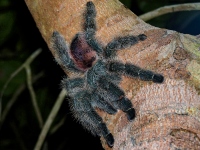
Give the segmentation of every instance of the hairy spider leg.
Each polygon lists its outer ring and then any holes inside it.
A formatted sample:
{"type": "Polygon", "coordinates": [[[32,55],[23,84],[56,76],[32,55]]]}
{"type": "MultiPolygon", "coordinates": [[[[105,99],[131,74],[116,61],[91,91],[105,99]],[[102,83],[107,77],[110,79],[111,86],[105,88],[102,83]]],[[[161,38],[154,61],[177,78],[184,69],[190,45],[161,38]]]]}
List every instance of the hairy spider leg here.
{"type": "Polygon", "coordinates": [[[84,16],[85,18],[84,29],[86,36],[86,40],[89,45],[99,54],[103,53],[103,50],[101,46],[95,38],[96,27],[96,23],[95,19],[96,15],[96,10],[94,5],[93,2],[87,2],[86,6],[86,10],[84,16]]]}
{"type": "Polygon", "coordinates": [[[125,64],[118,62],[110,62],[108,67],[109,71],[123,74],[131,77],[138,78],[141,80],[148,81],[152,81],[156,83],[162,83],[164,80],[164,78],[161,74],[157,74],[151,71],[142,69],[142,68],[136,66],[131,64],[125,64]]]}
{"type": "Polygon", "coordinates": [[[85,20],[84,25],[84,29],[87,33],[87,30],[93,30],[95,33],[96,29],[96,20],[95,22],[96,13],[95,4],[94,6],[93,2],[87,2],[86,6],[86,10],[84,14],[85,20]]]}
{"type": "MultiPolygon", "coordinates": [[[[100,60],[96,62],[96,63],[92,68],[88,70],[86,78],[88,84],[91,88],[95,88],[97,87],[96,91],[99,93],[101,93],[102,92],[102,94],[100,94],[104,100],[109,102],[111,105],[115,104],[115,106],[114,108],[120,109],[126,113],[128,117],[129,120],[133,120],[135,117],[135,112],[132,106],[131,102],[127,101],[127,100],[125,97],[125,93],[121,89],[117,87],[117,85],[110,81],[113,79],[117,78],[113,75],[108,74],[105,63],[100,60]],[[105,92],[103,92],[102,91],[98,88],[104,89],[105,92]],[[126,105],[123,108],[122,104],[126,105]],[[119,101],[114,103],[113,102],[113,101],[119,101]],[[108,94],[103,94],[104,93],[110,93],[108,94]],[[112,79],[110,80],[108,82],[108,79],[112,79]]],[[[110,109],[109,111],[111,111],[110,109]]]]}
{"type": "Polygon", "coordinates": [[[54,31],[52,37],[52,49],[55,53],[55,58],[57,63],[62,66],[69,69],[70,70],[72,70],[76,72],[80,72],[81,71],[77,69],[74,63],[70,57],[69,54],[69,47],[68,47],[66,42],[63,36],[56,31],[54,31]]]}
{"type": "Polygon", "coordinates": [[[125,94],[123,90],[122,90],[117,86],[110,81],[107,80],[106,77],[101,77],[99,81],[99,87],[104,90],[99,90],[99,92],[104,98],[105,99],[110,102],[113,107],[121,110],[127,114],[127,117],[129,121],[133,120],[135,118],[136,114],[135,115],[135,110],[132,105],[131,101],[127,98],[126,99],[125,94]]]}
{"type": "MultiPolygon", "coordinates": [[[[117,111],[114,107],[102,98],[104,97],[101,97],[98,93],[97,95],[98,91],[96,94],[96,91],[92,91],[91,97],[92,105],[93,108],[97,108],[101,109],[106,112],[110,114],[115,114],[117,111]]],[[[73,90],[71,89],[79,88],[83,89],[84,79],[82,78],[74,78],[72,79],[64,79],[62,82],[63,87],[69,92],[69,95],[73,95],[77,93],[77,90],[73,90]]]]}
{"type": "Polygon", "coordinates": [[[76,93],[70,102],[72,107],[72,112],[74,112],[74,117],[78,119],[83,126],[90,131],[95,135],[103,136],[109,146],[112,147],[114,143],[114,139],[112,135],[109,131],[106,125],[103,121],[101,117],[99,116],[91,105],[90,102],[92,97],[91,96],[87,91],[80,91],[76,93]]]}
{"type": "Polygon", "coordinates": [[[105,100],[102,96],[101,96],[94,91],[94,93],[93,91],[91,97],[92,103],[92,107],[95,108],[99,108],[104,111],[108,113],[109,114],[115,114],[117,111],[113,106],[106,101],[105,100]]]}
{"type": "MultiPolygon", "coordinates": [[[[101,76],[106,76],[106,78],[110,81],[111,81],[116,85],[118,85],[120,83],[121,79],[120,75],[115,73],[115,74],[108,72],[108,68],[107,70],[106,65],[107,67],[106,63],[100,60],[98,60],[94,66],[87,71],[86,78],[87,83],[91,88],[95,88],[98,87],[97,83],[101,76]]],[[[95,91],[98,92],[98,90],[95,91]]]]}
{"type": "Polygon", "coordinates": [[[72,79],[64,79],[62,82],[64,88],[68,91],[70,96],[72,96],[70,100],[69,101],[71,108],[72,112],[74,113],[74,117],[78,119],[85,128],[92,132],[92,134],[96,135],[96,134],[104,137],[110,147],[112,147],[114,143],[114,139],[112,135],[107,128],[101,117],[95,112],[94,108],[99,108],[105,111],[110,114],[114,114],[118,111],[114,108],[106,101],[99,95],[95,92],[92,92],[92,94],[88,93],[88,91],[87,90],[83,90],[84,86],[84,79],[82,78],[74,78],[72,79]],[[79,88],[79,90],[73,90],[77,88],[79,88]]]}
{"type": "Polygon", "coordinates": [[[96,135],[103,136],[110,148],[111,147],[112,147],[114,143],[114,139],[112,134],[109,131],[105,123],[103,123],[103,121],[99,115],[94,111],[88,111],[86,112],[81,112],[79,113],[79,117],[81,120],[81,124],[88,129],[88,127],[90,131],[95,131],[95,132],[99,131],[100,133],[96,135]]]}
{"type": "Polygon", "coordinates": [[[137,36],[132,36],[118,37],[113,40],[109,43],[107,45],[105,48],[105,50],[104,54],[106,58],[111,58],[115,56],[117,51],[123,49],[128,48],[134,45],[140,41],[144,41],[147,37],[145,36],[147,35],[141,34],[137,36]]]}
{"type": "Polygon", "coordinates": [[[78,77],[76,78],[64,78],[61,83],[63,88],[65,88],[67,91],[68,92],[72,91],[74,88],[83,88],[84,84],[84,78],[80,78],[78,77]]]}

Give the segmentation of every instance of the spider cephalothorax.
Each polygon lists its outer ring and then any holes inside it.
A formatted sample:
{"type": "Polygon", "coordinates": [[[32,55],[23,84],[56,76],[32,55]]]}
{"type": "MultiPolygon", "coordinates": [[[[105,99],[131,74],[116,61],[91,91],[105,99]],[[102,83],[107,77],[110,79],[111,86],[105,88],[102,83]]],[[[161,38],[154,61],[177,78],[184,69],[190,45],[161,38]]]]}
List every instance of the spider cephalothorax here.
{"type": "Polygon", "coordinates": [[[63,36],[58,32],[54,30],[52,37],[52,48],[58,63],[65,68],[78,74],[83,74],[83,78],[78,76],[71,78],[67,78],[62,81],[63,87],[67,90],[70,100],[71,109],[76,119],[87,129],[95,135],[103,136],[110,147],[112,147],[114,143],[114,138],[100,116],[96,113],[95,108],[98,108],[110,114],[115,114],[119,109],[126,113],[129,120],[133,120],[135,117],[135,111],[130,100],[126,96],[123,90],[117,85],[120,83],[122,75],[137,78],[141,80],[152,81],[156,83],[162,83],[165,78],[161,75],[141,68],[132,64],[125,64],[116,60],[115,55],[118,50],[124,49],[146,39],[146,35],[142,34],[137,36],[129,35],[116,38],[105,46],[101,45],[95,38],[96,26],[95,20],[96,14],[95,5],[91,2],[87,2],[84,17],[85,22],[83,32],[76,34],[69,48],[63,36]]]}

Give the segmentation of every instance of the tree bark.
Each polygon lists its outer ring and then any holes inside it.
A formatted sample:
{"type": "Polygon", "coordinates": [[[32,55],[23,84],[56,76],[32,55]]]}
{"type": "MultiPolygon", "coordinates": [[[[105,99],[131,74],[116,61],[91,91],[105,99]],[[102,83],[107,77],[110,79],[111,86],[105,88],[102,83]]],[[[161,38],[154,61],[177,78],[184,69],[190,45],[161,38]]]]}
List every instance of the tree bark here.
{"type": "MultiPolygon", "coordinates": [[[[134,121],[129,122],[123,112],[119,111],[116,115],[112,115],[99,111],[99,113],[103,118],[115,139],[113,150],[124,149],[124,150],[143,149],[161,150],[170,149],[200,149],[200,59],[200,39],[194,36],[178,33],[174,31],[154,27],[142,21],[128,9],[123,6],[118,0],[93,0],[97,10],[97,30],[96,37],[103,46],[116,37],[131,34],[137,35],[143,33],[147,35],[147,39],[125,50],[118,52],[118,59],[124,62],[129,62],[146,69],[152,70],[165,76],[165,80],[163,84],[158,84],[125,77],[119,85],[125,91],[126,95],[132,102],[136,111],[137,115],[134,121]]],[[[82,31],[83,25],[83,13],[85,9],[86,0],[56,0],[52,1],[42,0],[25,0],[26,3],[44,39],[50,48],[52,32],[57,30],[65,37],[66,41],[70,44],[75,34],[82,31]]],[[[102,138],[102,144],[105,149],[110,149],[102,138]]],[[[69,71],[63,70],[67,73],[69,71]]]]}

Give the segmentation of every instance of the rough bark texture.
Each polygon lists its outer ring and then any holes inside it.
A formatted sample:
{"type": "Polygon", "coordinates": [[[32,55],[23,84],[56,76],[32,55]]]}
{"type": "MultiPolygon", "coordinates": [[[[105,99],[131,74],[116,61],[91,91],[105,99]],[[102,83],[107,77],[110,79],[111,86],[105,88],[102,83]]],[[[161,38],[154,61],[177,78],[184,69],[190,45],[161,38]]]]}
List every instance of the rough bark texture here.
{"type": "MultiPolygon", "coordinates": [[[[118,54],[119,59],[124,62],[131,62],[143,68],[149,69],[164,75],[165,79],[164,84],[157,84],[124,77],[120,85],[124,90],[128,98],[131,99],[137,114],[136,119],[132,122],[127,121],[125,114],[120,111],[115,115],[109,115],[103,112],[98,111],[104,119],[114,136],[115,140],[114,150],[122,149],[126,150],[139,149],[150,149],[154,150],[175,149],[200,149],[200,59],[200,39],[197,37],[186,35],[172,31],[151,26],[142,21],[129,10],[124,7],[118,0],[93,0],[97,10],[97,33],[96,37],[104,46],[115,37],[130,34],[139,34],[143,33],[147,35],[147,40],[132,47],[126,50],[120,51],[118,54]]],[[[53,31],[57,30],[63,35],[69,44],[77,32],[82,31],[83,21],[83,12],[85,9],[86,0],[55,0],[51,1],[43,0],[24,0],[32,14],[41,33],[46,42],[50,47],[50,39],[53,31]]],[[[102,138],[102,144],[105,149],[110,149],[106,144],[102,138]]]]}

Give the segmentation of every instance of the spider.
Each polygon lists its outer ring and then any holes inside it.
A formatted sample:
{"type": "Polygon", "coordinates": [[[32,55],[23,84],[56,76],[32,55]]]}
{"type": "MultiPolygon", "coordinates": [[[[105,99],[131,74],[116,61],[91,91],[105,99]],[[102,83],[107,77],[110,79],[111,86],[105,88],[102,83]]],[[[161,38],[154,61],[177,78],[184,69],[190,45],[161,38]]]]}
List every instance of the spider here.
{"type": "Polygon", "coordinates": [[[137,36],[129,35],[122,37],[117,37],[105,46],[101,45],[95,37],[96,28],[96,20],[95,22],[96,12],[95,6],[91,1],[86,3],[86,9],[84,13],[84,23],[83,32],[77,33],[71,43],[70,49],[63,36],[55,30],[52,35],[52,48],[57,62],[63,67],[78,75],[70,78],[65,78],[62,82],[63,87],[66,89],[70,98],[69,103],[74,116],[80,123],[94,135],[103,136],[107,143],[111,148],[114,144],[114,140],[113,136],[110,132],[100,116],[97,113],[95,109],[98,108],[110,114],[115,114],[117,110],[121,110],[126,113],[128,120],[133,120],[136,115],[135,110],[130,100],[126,96],[124,91],[118,86],[121,80],[122,75],[140,79],[146,81],[152,81],[156,83],[163,83],[164,78],[161,74],[157,74],[151,71],[143,69],[130,63],[125,64],[117,60],[116,51],[127,48],[137,43],[146,39],[146,35],[142,34],[137,36]]]}

